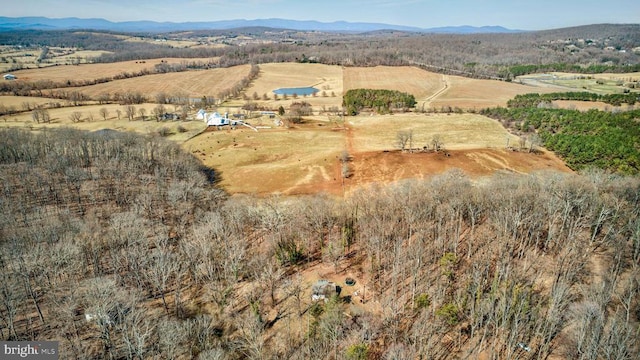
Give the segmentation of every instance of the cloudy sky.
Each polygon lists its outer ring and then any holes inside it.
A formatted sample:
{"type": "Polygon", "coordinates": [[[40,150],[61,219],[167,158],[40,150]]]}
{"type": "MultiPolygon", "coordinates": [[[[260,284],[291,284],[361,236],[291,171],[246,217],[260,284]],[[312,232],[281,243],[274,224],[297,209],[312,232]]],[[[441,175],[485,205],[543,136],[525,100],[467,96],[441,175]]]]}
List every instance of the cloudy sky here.
{"type": "Polygon", "coordinates": [[[478,26],[499,25],[512,29],[537,30],[600,23],[640,23],[640,0],[185,0],[181,1],[173,0],[22,0],[3,3],[0,16],[17,17],[27,16],[103,18],[114,22],[144,20],[179,22],[279,18],[298,20],[369,22],[414,26],[423,28],[466,25],[478,26]]]}

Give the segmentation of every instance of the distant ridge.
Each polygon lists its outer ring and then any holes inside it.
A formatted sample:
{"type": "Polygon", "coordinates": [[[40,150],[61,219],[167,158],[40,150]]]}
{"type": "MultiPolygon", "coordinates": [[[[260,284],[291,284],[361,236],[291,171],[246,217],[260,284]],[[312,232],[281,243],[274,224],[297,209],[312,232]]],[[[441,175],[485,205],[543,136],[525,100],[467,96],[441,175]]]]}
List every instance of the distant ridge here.
{"type": "Polygon", "coordinates": [[[481,27],[465,26],[460,26],[429,28],[424,28],[378,23],[350,22],[343,21],[329,22],[291,20],[274,18],[268,19],[244,20],[245,19],[204,22],[166,22],[144,21],[112,22],[104,19],[94,18],[89,19],[73,18],[21,17],[14,18],[8,17],[0,17],[0,31],[29,30],[55,30],[86,29],[131,32],[140,31],[163,32],[191,30],[222,30],[247,27],[262,27],[308,31],[343,32],[366,32],[382,30],[389,30],[428,33],[446,33],[461,34],[484,33],[503,33],[522,32],[518,30],[513,30],[498,26],[485,26],[481,27]]]}

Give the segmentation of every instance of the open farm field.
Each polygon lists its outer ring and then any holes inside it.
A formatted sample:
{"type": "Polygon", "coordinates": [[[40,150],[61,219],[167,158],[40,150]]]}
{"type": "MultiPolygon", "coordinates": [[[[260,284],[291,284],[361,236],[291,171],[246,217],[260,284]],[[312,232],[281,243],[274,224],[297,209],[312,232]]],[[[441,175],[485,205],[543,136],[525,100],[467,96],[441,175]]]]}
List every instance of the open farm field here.
{"type": "Polygon", "coordinates": [[[354,130],[353,145],[354,151],[360,152],[379,151],[394,149],[397,141],[397,134],[401,131],[413,131],[413,148],[419,148],[430,145],[436,135],[447,150],[452,150],[486,148],[505,148],[508,138],[513,145],[518,138],[510,134],[496,121],[480,115],[472,114],[421,114],[409,113],[404,114],[369,116],[359,116],[347,118],[348,124],[354,130]]]}
{"type": "Polygon", "coordinates": [[[183,146],[206,165],[218,169],[222,178],[220,185],[230,193],[250,193],[261,194],[280,193],[289,194],[328,191],[338,188],[341,181],[338,156],[344,148],[344,134],[339,131],[333,131],[329,128],[307,125],[291,129],[262,130],[258,132],[247,129],[208,131],[186,142],[183,146]]]}
{"type": "MultiPolygon", "coordinates": [[[[45,128],[70,127],[88,131],[107,129],[121,131],[129,131],[144,134],[159,134],[162,130],[165,137],[177,142],[182,142],[204,130],[206,126],[202,121],[156,121],[151,114],[156,104],[147,104],[135,105],[136,113],[133,121],[129,121],[126,117],[125,106],[114,104],[94,105],[49,109],[51,123],[35,123],[32,119],[31,111],[8,116],[4,116],[0,122],[0,127],[13,127],[28,128],[34,130],[45,128]],[[71,121],[71,115],[75,112],[80,113],[81,119],[77,122],[71,121]],[[145,120],[143,121],[138,111],[143,108],[145,109],[145,120]],[[101,114],[101,109],[106,109],[108,113],[105,121],[101,114]],[[121,113],[120,120],[117,115],[118,109],[121,113]]],[[[5,97],[1,97],[0,101],[3,101],[5,97]]]]}
{"type": "Polygon", "coordinates": [[[491,175],[495,171],[529,173],[538,170],[552,169],[567,172],[572,171],[550,152],[534,154],[504,150],[507,139],[514,145],[518,139],[510,134],[495,121],[479,115],[466,114],[450,115],[441,114],[433,115],[408,114],[403,115],[367,116],[349,117],[345,128],[334,127],[328,123],[310,122],[291,129],[267,129],[256,132],[248,129],[215,131],[207,131],[186,142],[183,146],[206,165],[211,166],[220,171],[222,179],[221,185],[230,193],[253,193],[262,195],[271,193],[302,194],[326,192],[338,195],[371,183],[387,183],[410,178],[424,178],[457,168],[474,177],[491,175]],[[429,145],[433,136],[439,136],[447,152],[428,152],[402,153],[396,148],[396,136],[398,132],[412,130],[414,137],[413,147],[422,149],[423,145],[429,145]],[[340,155],[346,149],[351,157],[349,164],[353,175],[342,182],[340,155]]]}
{"type": "MultiPolygon", "coordinates": [[[[251,100],[267,108],[287,107],[292,101],[305,101],[311,103],[316,114],[292,128],[275,127],[273,118],[247,119],[252,125],[261,127],[258,132],[243,127],[233,130],[209,131],[196,135],[206,127],[202,122],[157,122],[150,118],[155,104],[135,105],[145,108],[148,121],[142,121],[137,111],[135,121],[126,120],[125,107],[120,105],[90,105],[49,110],[52,124],[34,124],[29,111],[6,118],[3,126],[25,126],[37,129],[43,126],[67,126],[89,130],[108,128],[156,135],[162,130],[168,138],[184,143],[184,147],[206,165],[214,168],[221,173],[221,185],[230,193],[285,194],[313,193],[323,191],[337,194],[373,182],[389,182],[407,178],[431,176],[455,167],[480,177],[497,170],[526,172],[550,168],[569,171],[553,154],[526,154],[504,150],[507,144],[516,145],[518,138],[508,133],[497,121],[475,114],[437,114],[414,112],[389,115],[362,115],[337,119],[320,113],[323,108],[341,107],[343,89],[363,87],[385,88],[410,92],[428,104],[425,108],[439,108],[443,106],[471,108],[505,105],[507,100],[518,94],[554,90],[489,80],[478,80],[432,73],[413,67],[346,68],[317,64],[273,63],[260,65],[260,73],[244,91],[251,100]],[[402,153],[397,149],[397,134],[406,131],[413,132],[413,149],[431,148],[433,139],[438,138],[450,156],[430,152],[402,153]],[[284,87],[302,87],[313,86],[321,90],[319,95],[275,100],[272,91],[284,87]],[[343,184],[339,156],[346,149],[351,156],[350,166],[353,173],[343,184]],[[82,121],[73,123],[70,118],[73,112],[82,112],[82,121]],[[99,113],[102,108],[108,109],[108,118],[105,122],[99,113]],[[119,121],[116,116],[118,109],[122,113],[119,121]]],[[[106,93],[140,92],[151,99],[155,93],[180,94],[190,97],[215,96],[249,74],[250,64],[228,68],[148,75],[77,88],[73,88],[93,97],[106,93]]],[[[100,69],[105,74],[119,73],[125,65],[153,66],[154,62],[149,61],[144,64],[132,62],[105,65],[99,64],[64,67],[57,73],[58,79],[72,74],[72,69],[95,69],[79,73],[86,79],[100,69]]],[[[234,113],[247,101],[239,98],[226,101],[216,111],[234,113]]],[[[22,106],[23,98],[6,97],[5,102],[22,106]]],[[[38,69],[42,78],[58,69],[38,69]]]]}
{"type": "Polygon", "coordinates": [[[344,85],[345,91],[358,88],[395,90],[412,94],[419,101],[431,96],[444,86],[442,75],[435,73],[422,70],[416,67],[403,67],[378,66],[374,67],[348,67],[344,69],[344,85]]]}
{"type": "Polygon", "coordinates": [[[19,110],[23,110],[25,105],[29,104],[32,109],[35,105],[40,105],[54,103],[60,103],[64,104],[66,102],[61,100],[42,97],[18,96],[0,96],[0,105],[7,107],[13,107],[19,110]]]}
{"type": "Polygon", "coordinates": [[[3,72],[19,67],[23,69],[41,69],[55,66],[85,64],[90,63],[91,59],[106,53],[110,53],[109,51],[93,50],[80,50],[73,48],[50,47],[46,59],[39,60],[42,50],[38,48],[26,49],[20,49],[10,46],[0,46],[0,71],[3,72]]]}
{"type": "Polygon", "coordinates": [[[260,73],[245,91],[245,94],[251,98],[255,93],[261,100],[265,94],[269,99],[260,101],[260,103],[270,107],[286,106],[293,101],[305,101],[316,107],[341,106],[343,90],[343,69],[339,66],[316,64],[280,63],[270,63],[268,64],[260,64],[260,73]],[[299,96],[297,100],[290,96],[285,101],[281,95],[275,101],[273,90],[281,88],[296,88],[298,87],[314,87],[320,91],[314,96],[299,96]]]}
{"type": "MultiPolygon", "coordinates": [[[[446,85],[446,89],[425,104],[425,108],[432,108],[439,109],[442,107],[457,107],[463,109],[480,109],[489,107],[506,106],[507,101],[520,94],[533,93],[546,93],[558,91],[543,87],[536,87],[517,84],[494,80],[488,80],[474,79],[457,76],[445,76],[446,85]]],[[[418,107],[422,106],[419,101],[418,107]]]]}
{"type": "Polygon", "coordinates": [[[235,67],[220,69],[199,70],[159,74],[155,74],[132,78],[112,81],[105,83],[77,88],[67,88],[68,91],[77,90],[89,96],[94,97],[104,93],[112,94],[116,93],[135,92],[139,92],[145,94],[148,98],[158,93],[164,93],[173,95],[180,94],[191,97],[216,96],[220,91],[232,87],[250,72],[251,65],[241,65],[235,67]]]}
{"type": "Polygon", "coordinates": [[[209,59],[181,59],[168,58],[164,59],[154,59],[138,61],[128,61],[112,63],[102,63],[71,65],[66,65],[52,66],[43,68],[19,70],[11,73],[16,75],[20,81],[27,81],[50,80],[54,82],[64,82],[68,80],[77,81],[88,81],[103,78],[110,78],[117,75],[125,73],[135,73],[146,70],[153,70],[154,66],[163,62],[170,63],[180,63],[184,61],[206,61],[209,59]]]}
{"type": "Polygon", "coordinates": [[[198,45],[198,41],[184,40],[179,40],[167,39],[160,37],[145,37],[131,36],[124,40],[127,42],[131,42],[146,43],[158,45],[167,46],[178,48],[186,48],[198,45]]]}
{"type": "Polygon", "coordinates": [[[98,57],[104,54],[110,53],[109,51],[91,50],[80,50],[64,51],[60,53],[56,53],[56,48],[54,48],[49,50],[49,56],[43,62],[42,60],[41,66],[65,65],[82,64],[89,64],[90,59],[98,57]]]}
{"type": "Polygon", "coordinates": [[[622,93],[626,91],[639,91],[626,85],[630,83],[636,83],[640,81],[640,73],[623,73],[580,74],[557,72],[544,74],[531,74],[518,77],[518,81],[539,86],[544,86],[556,88],[556,91],[586,91],[595,92],[601,94],[611,94],[622,93]]]}

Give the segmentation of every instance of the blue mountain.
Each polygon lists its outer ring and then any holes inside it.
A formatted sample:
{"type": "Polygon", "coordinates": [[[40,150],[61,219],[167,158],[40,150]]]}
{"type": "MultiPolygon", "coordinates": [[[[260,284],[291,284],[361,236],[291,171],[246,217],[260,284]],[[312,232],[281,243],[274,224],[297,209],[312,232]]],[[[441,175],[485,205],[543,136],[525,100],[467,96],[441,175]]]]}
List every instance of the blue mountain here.
{"type": "Polygon", "coordinates": [[[329,22],[291,20],[277,18],[248,20],[242,19],[205,22],[166,22],[144,21],[112,22],[104,19],[96,18],[85,19],[75,18],[19,17],[15,18],[7,17],[0,17],[0,30],[8,31],[15,30],[54,30],[87,29],[130,32],[137,31],[164,32],[190,30],[222,30],[247,27],[264,27],[305,31],[348,32],[366,32],[384,30],[389,30],[428,33],[450,33],[459,34],[482,33],[498,33],[519,32],[498,26],[489,26],[479,27],[467,26],[424,28],[378,23],[350,22],[343,21],[329,22]]]}

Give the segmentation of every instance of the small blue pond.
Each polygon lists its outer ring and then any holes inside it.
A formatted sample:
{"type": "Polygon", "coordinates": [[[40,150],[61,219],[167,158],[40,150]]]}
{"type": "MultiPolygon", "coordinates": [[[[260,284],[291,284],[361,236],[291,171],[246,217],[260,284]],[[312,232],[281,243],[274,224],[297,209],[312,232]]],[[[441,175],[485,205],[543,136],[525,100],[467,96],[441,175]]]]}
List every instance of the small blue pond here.
{"type": "Polygon", "coordinates": [[[300,87],[296,88],[281,88],[274,90],[273,91],[274,94],[281,95],[293,95],[295,94],[301,96],[307,95],[311,95],[319,91],[319,90],[313,87],[300,87]]]}

